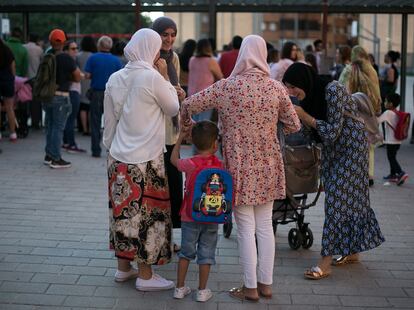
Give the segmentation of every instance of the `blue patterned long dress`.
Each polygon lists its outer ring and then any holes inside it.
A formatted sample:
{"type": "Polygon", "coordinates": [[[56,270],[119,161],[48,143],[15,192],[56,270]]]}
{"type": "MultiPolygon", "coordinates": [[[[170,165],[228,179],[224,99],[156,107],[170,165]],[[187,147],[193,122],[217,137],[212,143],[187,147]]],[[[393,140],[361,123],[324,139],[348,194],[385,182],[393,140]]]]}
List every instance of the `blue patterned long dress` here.
{"type": "Polygon", "coordinates": [[[368,176],[368,145],[367,136],[363,123],[344,115],[345,109],[354,115],[357,107],[355,103],[344,87],[337,82],[331,82],[326,89],[326,99],[328,104],[327,121],[317,120],[317,130],[323,141],[321,176],[325,191],[325,218],[323,230],[321,256],[336,255],[349,255],[375,248],[385,241],[374,213],[370,206],[368,176]]]}

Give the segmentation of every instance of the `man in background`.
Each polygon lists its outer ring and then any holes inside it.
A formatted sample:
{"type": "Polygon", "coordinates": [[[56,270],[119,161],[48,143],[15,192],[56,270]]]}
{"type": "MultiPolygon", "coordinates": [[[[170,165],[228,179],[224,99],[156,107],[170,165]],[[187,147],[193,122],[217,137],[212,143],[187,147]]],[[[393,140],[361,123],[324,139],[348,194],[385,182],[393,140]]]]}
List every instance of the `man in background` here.
{"type": "Polygon", "coordinates": [[[91,141],[91,145],[92,157],[99,158],[101,155],[101,148],[100,144],[101,138],[101,122],[103,111],[103,105],[105,86],[111,74],[121,69],[122,65],[118,58],[110,53],[113,43],[112,39],[107,36],[102,36],[97,43],[98,52],[89,57],[85,66],[85,77],[91,80],[90,109],[90,119],[91,141]]]}
{"type": "Polygon", "coordinates": [[[228,78],[233,70],[238,56],[239,51],[243,38],[237,35],[233,37],[231,45],[232,45],[232,49],[230,51],[224,52],[222,53],[220,58],[219,61],[219,65],[223,74],[223,78],[228,78]]]}
{"type": "MultiPolygon", "coordinates": [[[[42,47],[38,45],[39,40],[39,36],[34,33],[29,33],[29,39],[28,43],[24,45],[28,53],[28,66],[27,76],[30,80],[35,77],[43,55],[43,51],[42,47]]],[[[41,106],[41,102],[33,100],[30,105],[31,122],[32,128],[37,129],[41,127],[42,121],[41,106]]]]}
{"type": "Polygon", "coordinates": [[[27,50],[22,43],[23,33],[21,29],[16,27],[12,29],[11,36],[6,42],[13,54],[15,59],[16,75],[22,77],[26,77],[28,70],[28,54],[27,50]]]}

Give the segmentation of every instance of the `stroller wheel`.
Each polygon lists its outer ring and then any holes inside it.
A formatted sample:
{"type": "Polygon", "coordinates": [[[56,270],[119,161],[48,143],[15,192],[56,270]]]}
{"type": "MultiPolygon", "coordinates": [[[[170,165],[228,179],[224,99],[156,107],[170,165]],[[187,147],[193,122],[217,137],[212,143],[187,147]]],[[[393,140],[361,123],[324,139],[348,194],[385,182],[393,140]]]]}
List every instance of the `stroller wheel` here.
{"type": "Polygon", "coordinates": [[[295,228],[293,228],[289,231],[288,238],[288,242],[291,249],[295,250],[299,249],[303,242],[303,238],[302,234],[299,229],[295,228]]]}
{"type": "Polygon", "coordinates": [[[225,238],[229,238],[231,234],[232,230],[232,223],[230,222],[228,223],[224,223],[223,226],[223,233],[225,238]]]}
{"type": "Polygon", "coordinates": [[[312,246],[313,242],[313,234],[310,228],[307,227],[303,234],[303,237],[302,246],[304,249],[308,249],[312,246]]]}

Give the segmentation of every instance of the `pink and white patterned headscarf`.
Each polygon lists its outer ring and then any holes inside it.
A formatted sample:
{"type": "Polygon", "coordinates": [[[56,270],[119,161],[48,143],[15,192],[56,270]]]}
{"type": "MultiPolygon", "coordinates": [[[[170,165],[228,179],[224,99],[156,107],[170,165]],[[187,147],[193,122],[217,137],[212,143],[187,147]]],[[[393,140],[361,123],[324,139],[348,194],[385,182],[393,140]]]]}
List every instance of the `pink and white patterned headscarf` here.
{"type": "Polygon", "coordinates": [[[267,49],[265,40],[261,37],[257,35],[249,35],[243,39],[235,66],[230,76],[233,77],[239,75],[249,74],[254,73],[261,73],[265,75],[270,76],[270,72],[269,67],[267,63],[267,49]]]}

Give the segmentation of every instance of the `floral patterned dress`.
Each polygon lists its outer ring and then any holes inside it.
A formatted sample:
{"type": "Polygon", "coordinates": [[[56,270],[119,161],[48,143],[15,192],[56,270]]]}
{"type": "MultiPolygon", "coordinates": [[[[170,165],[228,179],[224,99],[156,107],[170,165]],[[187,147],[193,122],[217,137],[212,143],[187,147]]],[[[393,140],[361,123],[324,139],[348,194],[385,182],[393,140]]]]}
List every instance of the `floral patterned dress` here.
{"type": "Polygon", "coordinates": [[[375,248],[385,241],[374,213],[370,206],[368,178],[368,146],[367,135],[363,123],[344,115],[345,110],[355,115],[356,105],[344,86],[336,82],[331,82],[326,89],[326,99],[328,103],[327,121],[317,120],[317,130],[323,141],[322,162],[322,180],[325,190],[325,218],[322,236],[321,256],[340,255],[349,255],[375,248]]]}
{"type": "Polygon", "coordinates": [[[140,263],[161,265],[167,263],[171,260],[171,244],[172,228],[168,184],[165,172],[163,156],[162,153],[158,158],[141,164],[128,164],[117,161],[109,156],[108,161],[108,192],[109,196],[110,248],[114,250],[116,257],[140,263]]]}
{"type": "Polygon", "coordinates": [[[284,168],[278,139],[276,134],[278,120],[284,124],[284,130],[286,134],[300,130],[300,123],[292,104],[282,84],[261,73],[247,73],[219,81],[208,88],[186,99],[182,106],[182,125],[185,131],[191,126],[191,115],[214,108],[218,110],[220,126],[223,143],[223,153],[224,165],[231,172],[234,182],[235,206],[246,205],[260,205],[276,199],[285,199],[285,179],[284,168]]]}

